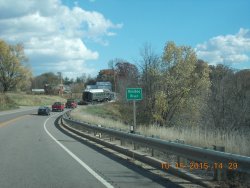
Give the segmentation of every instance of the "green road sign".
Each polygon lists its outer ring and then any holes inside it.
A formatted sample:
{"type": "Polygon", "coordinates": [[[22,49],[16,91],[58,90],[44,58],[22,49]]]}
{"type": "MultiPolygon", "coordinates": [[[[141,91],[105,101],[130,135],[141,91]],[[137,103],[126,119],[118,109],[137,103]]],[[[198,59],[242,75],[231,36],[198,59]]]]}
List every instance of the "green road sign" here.
{"type": "Polygon", "coordinates": [[[126,96],[127,100],[142,100],[142,88],[127,88],[126,91],[126,96]]]}

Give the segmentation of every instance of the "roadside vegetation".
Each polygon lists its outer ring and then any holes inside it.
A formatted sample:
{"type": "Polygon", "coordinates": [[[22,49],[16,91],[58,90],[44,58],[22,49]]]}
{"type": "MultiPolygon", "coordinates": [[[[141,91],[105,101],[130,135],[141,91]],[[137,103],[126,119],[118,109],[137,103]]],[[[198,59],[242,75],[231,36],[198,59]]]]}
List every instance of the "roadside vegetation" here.
{"type": "Polygon", "coordinates": [[[118,99],[116,103],[110,103],[102,105],[83,107],[76,110],[73,114],[79,118],[83,117],[89,122],[108,126],[112,126],[129,130],[129,125],[133,125],[132,106],[132,102],[127,101],[125,96],[126,88],[142,88],[143,94],[143,100],[136,102],[137,110],[137,130],[143,134],[152,135],[157,135],[164,139],[171,139],[169,140],[182,139],[185,143],[205,147],[211,147],[212,145],[225,146],[226,151],[250,156],[249,140],[250,130],[250,69],[234,70],[224,64],[210,65],[210,63],[198,58],[195,50],[188,46],[183,45],[179,46],[172,42],[166,43],[161,54],[156,54],[151,46],[147,44],[140,50],[140,55],[136,62],[131,63],[123,59],[113,59],[108,62],[109,69],[101,70],[96,78],[92,78],[84,73],[75,79],[71,78],[63,77],[61,72],[56,73],[50,72],[33,77],[24,52],[24,48],[22,44],[8,44],[4,41],[0,39],[0,63],[1,67],[0,74],[0,91],[6,94],[0,94],[0,110],[15,108],[20,105],[29,106],[51,105],[54,101],[61,101],[65,100],[57,96],[63,94],[62,83],[65,87],[64,92],[68,89],[64,97],[80,98],[83,89],[88,85],[92,85],[99,81],[108,81],[112,83],[112,89],[117,95],[118,99]],[[32,93],[32,89],[43,89],[46,95],[29,95],[25,93],[32,93]],[[24,93],[18,94],[14,93],[20,91],[24,93]]]}
{"type": "Polygon", "coordinates": [[[187,46],[178,46],[173,42],[168,42],[164,47],[162,54],[155,54],[150,45],[145,45],[141,50],[141,58],[137,61],[136,65],[122,59],[115,59],[110,61],[109,64],[113,71],[114,75],[108,75],[98,74],[97,79],[107,79],[111,80],[114,86],[114,91],[118,92],[118,101],[115,103],[102,105],[85,107],[80,115],[80,111],[72,112],[73,116],[84,116],[88,122],[109,126],[113,125],[123,129],[129,130],[129,125],[133,125],[133,119],[132,102],[126,100],[126,88],[133,88],[137,87],[142,88],[143,94],[143,100],[136,102],[137,110],[137,126],[136,130],[142,134],[158,136],[163,139],[170,140],[182,139],[187,144],[203,147],[211,148],[214,146],[224,146],[227,152],[250,156],[250,90],[250,69],[238,70],[233,70],[229,66],[221,65],[209,65],[209,63],[197,58],[196,53],[193,49],[187,46]]]}
{"type": "MultiPolygon", "coordinates": [[[[174,141],[178,139],[183,141],[187,144],[200,147],[212,149],[213,145],[220,146],[224,146],[226,152],[238,154],[248,156],[250,156],[250,139],[249,137],[250,133],[249,129],[234,130],[220,129],[215,130],[213,129],[205,129],[201,126],[197,127],[190,127],[188,128],[184,126],[181,128],[176,126],[174,127],[163,127],[152,125],[141,125],[143,124],[137,126],[136,131],[144,135],[151,136],[153,135],[162,139],[174,141]]],[[[122,117],[121,113],[119,111],[119,105],[116,103],[105,103],[107,104],[84,106],[80,106],[76,109],[71,112],[72,118],[95,124],[101,125],[105,127],[120,129],[128,132],[131,124],[127,124],[122,117]]],[[[130,115],[132,118],[132,113],[130,115]]]]}
{"type": "Polygon", "coordinates": [[[0,94],[0,110],[6,110],[18,108],[18,106],[34,106],[51,105],[56,101],[64,102],[66,101],[65,99],[58,96],[39,95],[34,95],[22,93],[7,93],[3,94],[0,94]]]}
{"type": "Polygon", "coordinates": [[[117,104],[113,103],[107,103],[105,104],[94,105],[86,106],[78,106],[78,108],[74,109],[71,113],[72,118],[80,120],[94,124],[101,125],[107,127],[121,129],[127,130],[129,126],[125,124],[122,118],[121,114],[118,109],[119,107],[117,104]]]}
{"type": "Polygon", "coordinates": [[[14,101],[10,99],[7,95],[1,94],[0,95],[0,105],[1,103],[0,107],[0,111],[4,110],[8,110],[18,108],[18,107],[14,101]]]}
{"type": "Polygon", "coordinates": [[[51,105],[55,102],[57,101],[60,102],[66,102],[66,100],[58,96],[40,95],[34,95],[22,93],[8,93],[7,96],[13,100],[18,106],[36,106],[47,105],[51,105]]]}

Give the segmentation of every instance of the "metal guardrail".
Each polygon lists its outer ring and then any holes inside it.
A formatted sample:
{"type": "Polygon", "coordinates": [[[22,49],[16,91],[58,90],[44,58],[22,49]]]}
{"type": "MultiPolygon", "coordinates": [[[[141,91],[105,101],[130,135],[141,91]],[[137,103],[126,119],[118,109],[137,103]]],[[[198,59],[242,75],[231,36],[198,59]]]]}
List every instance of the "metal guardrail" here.
{"type": "Polygon", "coordinates": [[[209,149],[205,149],[198,147],[173,142],[145,136],[120,131],[109,128],[100,127],[93,125],[77,121],[71,119],[66,115],[64,115],[63,118],[66,123],[75,124],[82,126],[87,129],[106,134],[110,135],[114,137],[135,142],[163,151],[169,152],[185,158],[197,161],[212,163],[223,163],[228,169],[231,163],[237,164],[237,168],[233,170],[250,173],[250,157],[243,156],[239,155],[216,151],[209,149]]]}

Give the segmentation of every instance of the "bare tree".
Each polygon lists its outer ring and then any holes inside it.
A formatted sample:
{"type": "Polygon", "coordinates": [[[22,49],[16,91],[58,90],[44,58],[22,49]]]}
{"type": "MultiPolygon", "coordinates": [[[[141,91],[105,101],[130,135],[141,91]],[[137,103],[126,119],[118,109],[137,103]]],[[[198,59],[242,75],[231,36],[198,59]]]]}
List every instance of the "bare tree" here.
{"type": "Polygon", "coordinates": [[[137,67],[135,65],[123,60],[118,60],[115,65],[116,79],[115,85],[117,86],[117,92],[119,93],[120,97],[120,99],[124,101],[125,99],[125,94],[126,88],[131,87],[136,87],[138,86],[138,82],[139,74],[137,67]]]}
{"type": "Polygon", "coordinates": [[[221,65],[215,66],[210,66],[211,70],[210,77],[212,83],[211,90],[211,94],[209,100],[209,108],[212,115],[213,122],[213,126],[221,128],[225,128],[230,129],[238,128],[244,126],[250,126],[250,70],[244,70],[235,72],[227,66],[221,65]]]}
{"type": "Polygon", "coordinates": [[[140,107],[138,108],[139,116],[138,118],[141,119],[142,122],[147,124],[151,122],[152,124],[152,118],[154,106],[155,105],[154,101],[154,97],[155,93],[159,87],[160,75],[160,68],[161,60],[160,56],[156,54],[153,50],[152,46],[149,44],[145,44],[141,50],[140,51],[141,58],[139,62],[140,72],[140,81],[139,79],[140,86],[143,90],[143,99],[140,104],[139,102],[140,107]]]}

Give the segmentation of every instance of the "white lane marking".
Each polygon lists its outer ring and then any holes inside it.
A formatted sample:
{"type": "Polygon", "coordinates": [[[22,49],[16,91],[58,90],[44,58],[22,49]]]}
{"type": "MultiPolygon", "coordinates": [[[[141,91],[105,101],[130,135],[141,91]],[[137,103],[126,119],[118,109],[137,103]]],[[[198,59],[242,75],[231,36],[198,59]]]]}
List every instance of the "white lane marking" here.
{"type": "Polygon", "coordinates": [[[85,163],[72,152],[66,147],[61,143],[57,141],[57,139],[53,136],[52,135],[47,129],[46,126],[47,121],[52,117],[56,115],[58,114],[56,114],[52,116],[47,119],[46,120],[44,123],[44,129],[49,136],[61,147],[74,159],[83,167],[98,180],[104,185],[106,185],[104,186],[108,188],[112,188],[114,187],[100,176],[92,169],[85,163]]]}

